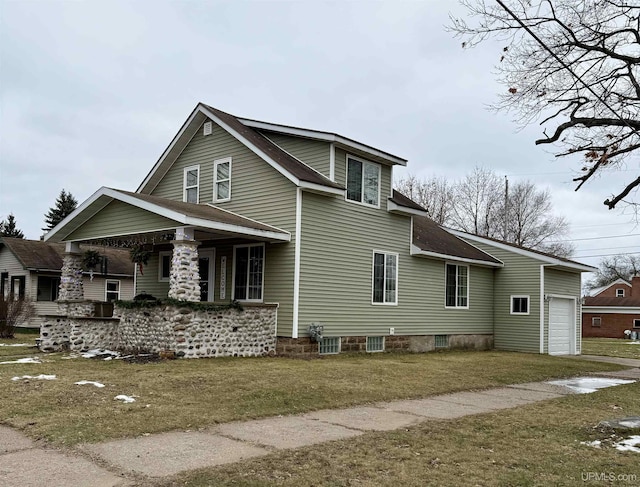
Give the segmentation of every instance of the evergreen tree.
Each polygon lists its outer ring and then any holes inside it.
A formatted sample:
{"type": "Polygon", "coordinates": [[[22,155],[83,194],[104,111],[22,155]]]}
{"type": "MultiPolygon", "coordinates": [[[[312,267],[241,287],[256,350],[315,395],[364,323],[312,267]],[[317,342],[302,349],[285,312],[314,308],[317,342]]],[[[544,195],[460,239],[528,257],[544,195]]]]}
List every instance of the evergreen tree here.
{"type": "Polygon", "coordinates": [[[16,225],[15,217],[13,214],[9,214],[7,220],[0,221],[0,236],[18,238],[23,239],[24,235],[22,231],[17,228],[16,225]]]}
{"type": "Polygon", "coordinates": [[[45,222],[47,226],[41,230],[45,231],[49,231],[76,209],[77,205],[77,201],[70,192],[67,192],[63,189],[57,199],[56,198],[55,206],[50,208],[47,214],[45,214],[45,222]]]}

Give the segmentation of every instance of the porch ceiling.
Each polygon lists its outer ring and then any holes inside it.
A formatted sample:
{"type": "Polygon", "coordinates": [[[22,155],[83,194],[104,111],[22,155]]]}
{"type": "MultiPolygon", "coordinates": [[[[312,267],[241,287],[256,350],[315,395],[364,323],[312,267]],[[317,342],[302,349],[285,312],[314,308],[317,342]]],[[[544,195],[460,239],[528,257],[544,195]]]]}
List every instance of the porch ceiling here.
{"type": "Polygon", "coordinates": [[[165,235],[180,227],[191,227],[195,229],[197,238],[209,240],[239,238],[271,242],[286,242],[291,240],[290,233],[275,227],[259,222],[211,205],[186,203],[150,195],[146,195],[103,187],[99,190],[45,236],[45,241],[56,242],[66,241],[83,242],[117,239],[128,240],[144,235],[147,240],[162,240],[165,235]]]}

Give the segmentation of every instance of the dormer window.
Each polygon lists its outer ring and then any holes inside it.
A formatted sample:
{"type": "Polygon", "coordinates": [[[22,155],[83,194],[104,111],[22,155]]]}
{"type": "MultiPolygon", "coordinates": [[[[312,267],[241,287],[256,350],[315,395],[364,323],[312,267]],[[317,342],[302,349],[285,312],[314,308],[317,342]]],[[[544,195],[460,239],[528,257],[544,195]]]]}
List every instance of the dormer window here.
{"type": "Polygon", "coordinates": [[[183,190],[183,201],[190,203],[199,203],[199,165],[195,166],[191,166],[184,169],[183,190]]]}
{"type": "Polygon", "coordinates": [[[625,297],[625,290],[623,289],[616,289],[616,297],[625,297]]]}
{"type": "Polygon", "coordinates": [[[380,179],[381,170],[380,165],[362,160],[357,159],[351,156],[347,156],[347,184],[346,199],[355,202],[368,206],[379,207],[380,179]]]}

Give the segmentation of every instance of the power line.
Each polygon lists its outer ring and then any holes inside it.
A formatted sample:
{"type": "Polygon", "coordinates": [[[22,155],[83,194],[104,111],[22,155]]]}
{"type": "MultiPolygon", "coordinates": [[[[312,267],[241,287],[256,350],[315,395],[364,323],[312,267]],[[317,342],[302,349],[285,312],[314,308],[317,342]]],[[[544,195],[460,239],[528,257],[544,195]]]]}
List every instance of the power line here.
{"type": "Polygon", "coordinates": [[[640,254],[640,252],[629,252],[631,253],[627,253],[607,254],[598,254],[594,255],[578,256],[575,258],[582,259],[596,257],[607,257],[611,256],[630,255],[636,255],[640,254]]]}
{"type": "Polygon", "coordinates": [[[598,240],[616,238],[623,238],[627,237],[640,236],[640,234],[628,234],[624,235],[616,235],[612,236],[594,237],[586,238],[568,239],[556,241],[550,241],[547,243],[557,243],[572,242],[579,241],[598,240]]]}
{"type": "Polygon", "coordinates": [[[632,246],[615,247],[601,248],[594,248],[582,250],[578,250],[575,252],[587,252],[603,250],[610,250],[623,249],[634,248],[638,248],[637,244],[632,246]]]}

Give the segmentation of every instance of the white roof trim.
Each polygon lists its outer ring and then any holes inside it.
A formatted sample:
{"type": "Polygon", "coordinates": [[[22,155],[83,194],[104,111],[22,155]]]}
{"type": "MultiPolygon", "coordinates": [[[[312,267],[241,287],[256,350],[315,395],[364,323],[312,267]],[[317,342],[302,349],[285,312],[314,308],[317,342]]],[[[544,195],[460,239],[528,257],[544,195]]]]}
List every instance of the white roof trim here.
{"type": "Polygon", "coordinates": [[[276,124],[272,123],[252,120],[238,117],[240,122],[249,127],[277,132],[295,136],[310,138],[331,143],[337,143],[347,147],[353,149],[384,159],[394,164],[406,166],[407,161],[401,158],[350,139],[344,137],[337,134],[276,124]]]}
{"type": "MultiPolygon", "coordinates": [[[[49,240],[62,227],[64,223],[70,221],[84,209],[99,198],[105,196],[131,205],[156,214],[188,226],[195,226],[208,229],[217,230],[263,238],[276,241],[291,241],[291,235],[288,231],[283,234],[277,231],[272,231],[256,229],[193,217],[160,206],[120,192],[110,188],[102,187],[54,229],[45,236],[45,241],[49,240]]],[[[274,226],[274,230],[278,230],[274,226]]]]}
{"type": "MultiPolygon", "coordinates": [[[[88,207],[104,194],[103,191],[109,189],[103,186],[95,192],[57,225],[44,235],[43,241],[48,241],[55,235],[65,226],[69,223],[74,219],[88,207]]],[[[83,223],[87,222],[85,220],[83,223]]],[[[103,206],[101,209],[105,207],[103,206]]]]}
{"type": "Polygon", "coordinates": [[[415,215],[419,216],[428,217],[429,216],[427,212],[399,205],[387,198],[387,212],[398,213],[405,215],[415,215]]]}
{"type": "Polygon", "coordinates": [[[314,192],[318,192],[340,196],[344,196],[345,193],[344,189],[328,187],[315,183],[304,181],[300,181],[299,187],[304,190],[314,192]]]}
{"type": "Polygon", "coordinates": [[[618,306],[589,306],[583,305],[582,308],[583,313],[589,313],[593,314],[597,313],[602,314],[640,314],[640,306],[630,306],[626,307],[618,306]]]}
{"type": "Polygon", "coordinates": [[[479,242],[507,251],[520,255],[532,258],[548,264],[566,267],[584,272],[593,272],[597,270],[597,268],[575,262],[571,262],[548,256],[543,255],[526,249],[516,247],[479,236],[456,230],[442,227],[447,231],[452,234],[462,238],[467,238],[479,242]]]}
{"type": "Polygon", "coordinates": [[[441,259],[460,262],[484,266],[495,267],[504,267],[504,263],[496,263],[474,259],[472,259],[433,252],[423,250],[411,243],[410,255],[441,259]]]}
{"type": "Polygon", "coordinates": [[[620,278],[615,281],[605,286],[603,286],[590,290],[589,295],[590,296],[595,296],[601,293],[611,287],[615,285],[625,285],[629,287],[631,287],[631,283],[630,283],[625,280],[621,278],[620,278]]]}

